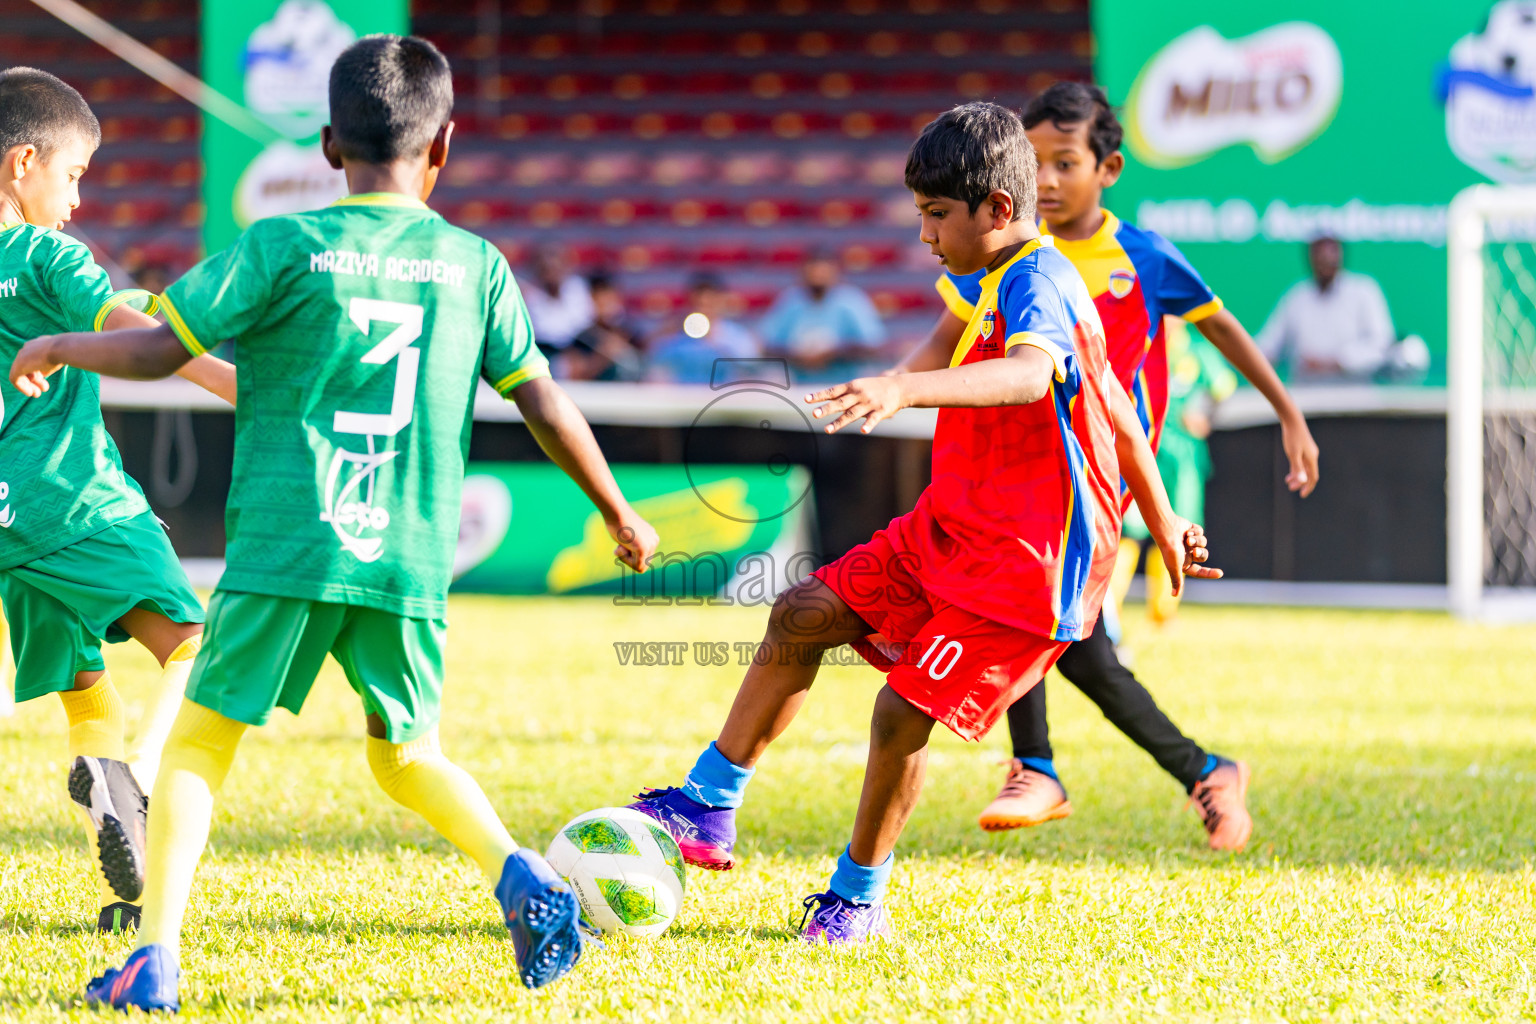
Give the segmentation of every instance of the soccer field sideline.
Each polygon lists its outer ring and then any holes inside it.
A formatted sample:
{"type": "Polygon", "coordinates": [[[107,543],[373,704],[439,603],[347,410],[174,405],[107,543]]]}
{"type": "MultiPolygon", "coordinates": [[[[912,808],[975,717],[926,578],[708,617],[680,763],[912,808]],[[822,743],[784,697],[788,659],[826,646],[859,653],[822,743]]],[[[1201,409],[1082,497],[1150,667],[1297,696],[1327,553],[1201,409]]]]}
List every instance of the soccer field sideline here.
{"type": "MultiPolygon", "coordinates": [[[[1174,628],[1153,634],[1131,612],[1138,671],[1190,733],[1254,763],[1255,842],[1241,857],[1211,855],[1180,791],[1059,678],[1049,683],[1059,762],[1078,813],[1032,832],[985,836],[973,820],[1000,780],[1001,734],[976,747],[937,737],[925,796],[900,847],[891,898],[896,940],[864,950],[803,949],[793,936],[801,897],[821,888],[853,815],[876,676],[862,667],[828,667],[800,718],[765,760],[742,817],[744,866],[728,876],[689,872],[687,905],[673,930],[656,942],[612,941],[557,987],[532,995],[518,987],[494,903],[471,865],[375,789],[364,762],[356,700],[329,664],[302,720],[284,716],[246,742],[221,799],[185,936],[183,1014],[227,1020],[674,1018],[679,1012],[733,1019],[1405,1020],[1522,1019],[1536,1015],[1529,940],[1536,926],[1530,819],[1536,726],[1527,631],[1463,626],[1442,615],[1187,608],[1174,628]]],[[[444,748],[478,777],[519,840],[540,848],[570,816],[677,778],[723,717],[739,668],[619,668],[611,641],[748,641],[762,629],[763,608],[618,608],[601,600],[453,598],[444,748]]],[[[77,830],[62,795],[62,716],[40,701],[0,724],[0,749],[8,764],[0,808],[4,846],[0,1018],[27,1020],[100,1019],[78,1004],[82,982],[124,953],[128,940],[93,935],[77,830]]],[[[143,652],[119,646],[110,662],[130,702],[152,678],[143,652]]]]}

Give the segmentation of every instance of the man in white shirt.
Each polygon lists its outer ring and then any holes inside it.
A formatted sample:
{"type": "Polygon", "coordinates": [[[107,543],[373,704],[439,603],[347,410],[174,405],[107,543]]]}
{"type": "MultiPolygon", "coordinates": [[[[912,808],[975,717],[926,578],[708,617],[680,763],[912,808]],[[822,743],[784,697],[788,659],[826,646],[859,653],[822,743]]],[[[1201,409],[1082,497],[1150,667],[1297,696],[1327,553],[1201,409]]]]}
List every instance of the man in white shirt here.
{"type": "Polygon", "coordinates": [[[1267,357],[1278,366],[1282,359],[1289,363],[1291,380],[1367,379],[1385,363],[1396,336],[1387,303],[1378,283],[1372,277],[1343,270],[1342,245],[1337,238],[1326,236],[1313,240],[1307,248],[1313,278],[1295,283],[1282,297],[1256,340],[1267,357]]]}
{"type": "Polygon", "coordinates": [[[553,359],[568,348],[576,337],[592,325],[595,317],[595,308],[588,284],[581,276],[570,272],[563,254],[557,248],[548,247],[537,250],[532,261],[533,280],[521,282],[521,289],[538,348],[549,358],[553,359]]]}

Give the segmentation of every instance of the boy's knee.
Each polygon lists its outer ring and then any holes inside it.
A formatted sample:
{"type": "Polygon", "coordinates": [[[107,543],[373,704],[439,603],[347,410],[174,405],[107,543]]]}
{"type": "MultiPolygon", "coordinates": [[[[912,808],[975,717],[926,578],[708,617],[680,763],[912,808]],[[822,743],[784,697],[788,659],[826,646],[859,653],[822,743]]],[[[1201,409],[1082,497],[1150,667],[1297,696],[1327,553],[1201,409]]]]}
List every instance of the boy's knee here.
{"type": "Polygon", "coordinates": [[[817,646],[824,649],[843,641],[827,639],[837,626],[837,607],[829,597],[830,592],[822,582],[813,578],[802,581],[778,596],[770,615],[767,638],[771,643],[796,643],[817,646]]]}
{"type": "Polygon", "coordinates": [[[881,746],[904,741],[924,740],[931,731],[935,719],[914,706],[886,684],[877,695],[872,720],[872,743],[881,746]]]}

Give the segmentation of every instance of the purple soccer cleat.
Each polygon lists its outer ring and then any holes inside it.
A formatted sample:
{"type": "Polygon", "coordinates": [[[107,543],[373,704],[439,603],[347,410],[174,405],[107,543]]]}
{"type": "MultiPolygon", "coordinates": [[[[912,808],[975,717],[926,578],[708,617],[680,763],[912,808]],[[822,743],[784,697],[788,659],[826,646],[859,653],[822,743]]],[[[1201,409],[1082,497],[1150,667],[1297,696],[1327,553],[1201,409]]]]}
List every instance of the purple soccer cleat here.
{"type": "Polygon", "coordinates": [[[738,863],[732,852],[736,837],[734,814],[736,809],[709,806],[686,796],[680,788],[670,787],[659,789],[647,788],[640,793],[636,801],[629,806],[650,816],[667,828],[676,841],[687,864],[708,870],[729,871],[738,863]]]}
{"type": "Polygon", "coordinates": [[[882,903],[866,904],[849,901],[830,891],[809,896],[803,902],[805,909],[801,924],[801,937],[805,942],[814,943],[824,940],[829,944],[852,944],[889,937],[891,933],[889,916],[882,903]]]}

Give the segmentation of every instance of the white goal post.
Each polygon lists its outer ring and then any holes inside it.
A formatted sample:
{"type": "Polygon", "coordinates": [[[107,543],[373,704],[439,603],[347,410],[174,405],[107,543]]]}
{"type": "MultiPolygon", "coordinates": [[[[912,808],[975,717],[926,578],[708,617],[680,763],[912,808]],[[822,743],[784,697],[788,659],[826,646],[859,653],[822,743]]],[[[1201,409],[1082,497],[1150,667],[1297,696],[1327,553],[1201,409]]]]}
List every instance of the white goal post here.
{"type": "Polygon", "coordinates": [[[1450,204],[1447,227],[1449,298],[1447,385],[1447,563],[1450,607],[1459,616],[1481,619],[1536,618],[1536,511],[1536,304],[1536,187],[1476,185],[1461,191],[1450,204]]]}

